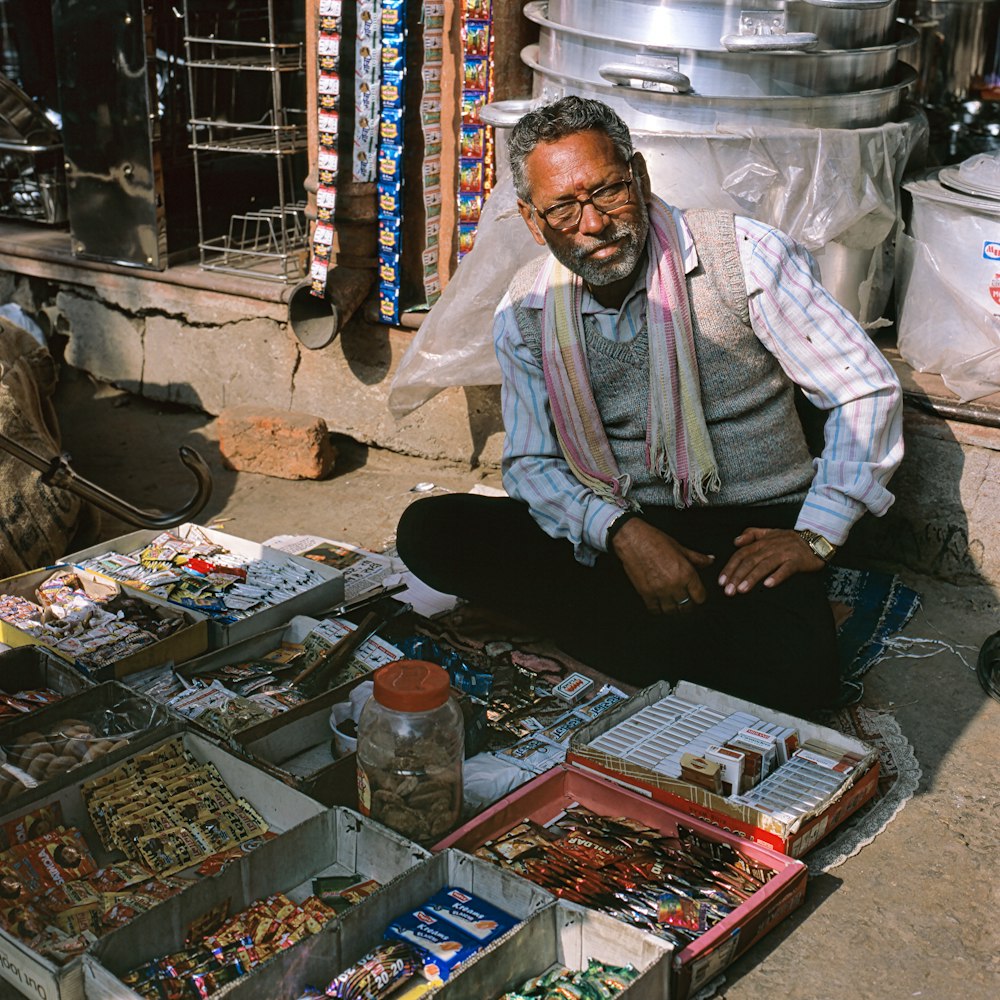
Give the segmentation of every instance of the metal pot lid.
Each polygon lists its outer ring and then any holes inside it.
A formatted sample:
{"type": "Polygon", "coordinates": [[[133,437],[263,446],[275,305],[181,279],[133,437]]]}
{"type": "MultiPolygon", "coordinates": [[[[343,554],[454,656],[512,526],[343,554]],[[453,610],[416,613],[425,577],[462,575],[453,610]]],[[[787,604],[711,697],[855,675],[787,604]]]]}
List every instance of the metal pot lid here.
{"type": "Polygon", "coordinates": [[[974,213],[994,217],[1000,217],[1000,199],[962,192],[945,185],[940,181],[943,168],[933,170],[904,182],[902,186],[917,201],[931,202],[974,213]]]}
{"type": "Polygon", "coordinates": [[[1000,156],[995,153],[978,153],[959,164],[942,167],[937,178],[943,186],[968,196],[1000,201],[1000,156]]]}

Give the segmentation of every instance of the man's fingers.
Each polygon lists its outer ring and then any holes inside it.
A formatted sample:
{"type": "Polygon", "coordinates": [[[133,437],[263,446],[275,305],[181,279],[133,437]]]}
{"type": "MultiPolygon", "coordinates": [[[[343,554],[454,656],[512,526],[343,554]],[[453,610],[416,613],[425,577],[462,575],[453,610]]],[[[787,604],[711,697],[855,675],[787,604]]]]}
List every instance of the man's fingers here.
{"type": "Polygon", "coordinates": [[[693,565],[701,567],[708,567],[714,562],[715,556],[711,554],[704,553],[681,546],[681,550],[685,556],[693,565]]]}
{"type": "Polygon", "coordinates": [[[795,567],[789,562],[785,562],[765,578],[763,582],[763,586],[769,588],[777,586],[794,575],[795,571],[795,567]]]}
{"type": "Polygon", "coordinates": [[[771,529],[751,528],[747,528],[734,539],[734,543],[737,547],[741,547],[749,545],[764,538],[768,534],[771,529]]]}

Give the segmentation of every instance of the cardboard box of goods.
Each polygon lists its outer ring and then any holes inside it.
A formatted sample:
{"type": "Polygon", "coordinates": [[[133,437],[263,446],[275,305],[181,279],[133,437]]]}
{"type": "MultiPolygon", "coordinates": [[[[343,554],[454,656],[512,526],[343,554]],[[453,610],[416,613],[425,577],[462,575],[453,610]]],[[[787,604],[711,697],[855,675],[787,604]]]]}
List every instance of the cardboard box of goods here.
{"type": "Polygon", "coordinates": [[[449,980],[435,995],[440,1000],[465,1000],[470,997],[493,1000],[509,991],[516,992],[523,983],[558,964],[573,970],[585,970],[592,959],[613,966],[631,966],[639,976],[616,996],[628,1000],[671,1000],[671,945],[662,939],[603,914],[568,902],[558,901],[555,905],[541,910],[504,939],[491,946],[454,981],[449,980]]]}
{"type": "Polygon", "coordinates": [[[628,817],[669,836],[676,835],[678,826],[686,826],[701,837],[728,844],[774,874],[759,890],[685,948],[673,951],[670,1000],[682,1000],[694,994],[804,901],[807,873],[806,865],[764,846],[750,842],[626,788],[567,765],[561,765],[546,772],[503,799],[436,845],[434,850],[454,848],[471,853],[528,818],[543,825],[557,818],[565,809],[577,804],[605,817],[628,817]]]}
{"type": "Polygon", "coordinates": [[[147,742],[155,730],[169,725],[174,719],[166,709],[117,682],[106,682],[65,698],[29,715],[0,722],[0,746],[5,758],[0,767],[0,809],[4,812],[19,808],[21,795],[35,797],[46,794],[49,783],[69,774],[78,782],[135,752],[134,741],[147,742]]]}
{"type": "MultiPolygon", "coordinates": [[[[402,652],[376,634],[365,641],[347,664],[347,672],[353,676],[298,705],[235,733],[237,742],[246,745],[286,727],[290,723],[310,716],[322,709],[328,710],[348,694],[360,681],[371,678],[371,673],[377,666],[403,658],[402,652]]],[[[244,662],[276,649],[284,642],[301,644],[311,632],[328,633],[334,651],[342,631],[345,636],[349,634],[344,628],[345,619],[319,620],[304,616],[295,616],[280,630],[272,630],[265,634],[188,662],[177,671],[186,679],[192,679],[225,665],[244,662]]]]}
{"type": "MultiPolygon", "coordinates": [[[[217,649],[288,622],[293,615],[320,615],[344,600],[344,578],[340,570],[304,557],[291,554],[196,524],[186,523],[172,529],[168,532],[184,540],[204,538],[245,561],[262,561],[280,566],[294,566],[312,573],[320,580],[315,586],[236,621],[224,622],[207,615],[209,648],[217,649]]],[[[67,555],[60,562],[76,565],[109,552],[128,554],[144,548],[165,532],[140,530],[67,555]]],[[[127,585],[130,590],[137,588],[127,585]]]]}
{"type": "Polygon", "coordinates": [[[299,616],[288,623],[239,641],[224,649],[209,651],[176,666],[171,663],[161,664],[144,671],[133,673],[122,679],[122,683],[162,703],[181,721],[215,739],[223,738],[228,739],[237,733],[223,733],[200,721],[198,716],[175,709],[168,704],[170,699],[161,697],[163,688],[178,676],[191,683],[210,683],[205,674],[229,665],[261,659],[279,649],[286,641],[298,643],[315,623],[315,619],[299,616]]]}
{"type": "Polygon", "coordinates": [[[574,733],[570,740],[567,763],[608,778],[624,786],[634,788],[671,807],[793,857],[801,857],[875,795],[880,763],[874,747],[824,726],[764,707],[708,688],[682,681],[672,688],[668,682],[657,682],[574,733]],[[816,739],[858,759],[840,787],[810,811],[787,821],[685,780],[670,777],[634,759],[628,759],[590,746],[598,737],[670,695],[724,714],[743,712],[798,733],[798,743],[816,739]]]}
{"type": "Polygon", "coordinates": [[[135,967],[183,948],[190,927],[212,909],[226,903],[229,917],[240,913],[257,901],[281,892],[297,903],[314,893],[313,879],[323,877],[350,878],[362,883],[374,880],[379,887],[368,886],[371,894],[327,924],[318,932],[266,961],[227,987],[226,996],[268,997],[295,996],[297,982],[335,976],[343,945],[365,937],[365,920],[358,924],[356,912],[395,915],[405,879],[433,859],[425,849],[350,810],[335,807],[312,818],[264,845],[209,881],[176,897],[98,941],[85,961],[86,996],[98,1000],[121,1000],[138,996],[119,977],[135,967]]]}
{"type": "MultiPolygon", "coordinates": [[[[220,775],[235,797],[246,799],[266,821],[271,831],[281,835],[265,844],[281,844],[283,835],[304,821],[325,811],[320,804],[270,777],[213,741],[174,724],[136,741],[129,758],[179,738],[197,762],[214,764],[220,775]]],[[[61,965],[35,951],[23,941],[0,927],[0,977],[26,995],[54,1000],[78,1000],[83,997],[83,963],[80,955],[61,965]]],[[[22,797],[16,807],[0,813],[0,830],[7,834],[17,830],[18,818],[30,812],[35,817],[43,807],[60,810],[63,826],[79,828],[99,867],[122,860],[121,852],[104,849],[81,793],[82,782],[70,772],[44,788],[22,797]]],[[[212,893],[204,885],[220,878],[233,879],[231,863],[214,876],[197,879],[181,893],[212,893]]],[[[111,765],[93,772],[85,781],[90,782],[114,771],[124,760],[120,759],[111,765]]]]}
{"type": "MultiPolygon", "coordinates": [[[[190,724],[216,738],[222,736],[243,747],[261,768],[328,806],[343,805],[353,808],[357,805],[356,765],[353,753],[337,759],[332,750],[331,708],[334,704],[347,700],[353,687],[370,677],[370,673],[360,675],[315,697],[244,729],[225,734],[217,733],[197,718],[188,718],[190,724]]],[[[177,668],[176,673],[192,682],[225,666],[262,658],[286,643],[300,644],[311,630],[322,623],[306,616],[296,616],[288,624],[196,658],[177,668]]],[[[376,635],[367,640],[359,652],[365,655],[369,647],[380,662],[402,657],[401,653],[376,635]]],[[[149,672],[130,676],[126,682],[143,689],[146,683],[169,671],[169,666],[149,672]]]]}
{"type": "MultiPolygon", "coordinates": [[[[394,879],[323,927],[320,932],[305,938],[229,985],[225,995],[233,1000],[254,1000],[261,997],[293,997],[310,985],[321,989],[382,942],[384,931],[395,919],[419,907],[442,889],[455,888],[470,893],[522,921],[554,903],[553,897],[540,888],[458,851],[448,851],[419,861],[415,854],[410,868],[397,876],[395,866],[380,861],[381,871],[394,875],[394,879]]],[[[86,960],[86,996],[92,1000],[135,1000],[136,995],[116,978],[130,960],[134,968],[136,955],[154,957],[180,945],[187,925],[182,917],[156,933],[157,943],[153,946],[149,930],[144,941],[133,933],[127,941],[134,948],[130,956],[124,940],[105,939],[86,960]]],[[[274,891],[277,885],[291,885],[291,879],[278,877],[279,865],[266,878],[256,881],[253,892],[242,898],[248,902],[274,891]]],[[[479,955],[464,962],[452,974],[456,986],[479,959],[479,955]]],[[[317,842],[312,858],[321,864],[328,859],[317,842]]],[[[293,888],[287,893],[295,900],[310,889],[308,883],[297,893],[293,888]]],[[[185,917],[198,915],[185,903],[185,917]]],[[[501,941],[515,932],[511,929],[496,939],[501,941]]],[[[397,995],[407,996],[407,986],[403,985],[397,995]]],[[[252,863],[258,854],[249,856],[245,863],[252,863]]],[[[473,991],[465,997],[480,996],[473,991]]],[[[375,823],[372,828],[385,830],[375,823]]]]}
{"type": "MultiPolygon", "coordinates": [[[[51,643],[0,618],[0,641],[12,647],[31,645],[42,646],[94,679],[100,681],[120,678],[128,674],[170,661],[180,663],[204,652],[208,647],[208,623],[203,615],[181,609],[151,594],[129,590],[101,575],[82,571],[75,571],[84,591],[95,598],[108,599],[124,591],[148,607],[156,617],[178,619],[183,623],[171,635],[144,646],[106,665],[91,668],[81,664],[73,653],[58,648],[51,643]]],[[[66,571],[64,566],[36,570],[0,581],[0,595],[13,595],[37,604],[36,588],[54,574],[66,571]]]]}
{"type": "Polygon", "coordinates": [[[25,691],[48,689],[63,697],[74,694],[94,686],[95,682],[42,646],[28,645],[13,648],[0,652],[0,692],[10,695],[25,691]]]}
{"type": "MultiPolygon", "coordinates": [[[[213,650],[175,666],[171,663],[156,666],[146,671],[131,674],[122,681],[142,692],[148,691],[151,687],[176,675],[192,685],[212,683],[207,675],[229,666],[263,659],[279,650],[286,643],[301,644],[311,630],[322,623],[318,620],[305,616],[295,616],[288,622],[234,643],[223,649],[213,650]]],[[[218,731],[193,712],[173,709],[177,715],[193,727],[215,738],[233,739],[239,742],[246,738],[252,739],[279,727],[288,711],[302,714],[302,710],[324,703],[331,703],[331,692],[325,692],[320,696],[242,729],[231,728],[224,732],[218,731]]]]}

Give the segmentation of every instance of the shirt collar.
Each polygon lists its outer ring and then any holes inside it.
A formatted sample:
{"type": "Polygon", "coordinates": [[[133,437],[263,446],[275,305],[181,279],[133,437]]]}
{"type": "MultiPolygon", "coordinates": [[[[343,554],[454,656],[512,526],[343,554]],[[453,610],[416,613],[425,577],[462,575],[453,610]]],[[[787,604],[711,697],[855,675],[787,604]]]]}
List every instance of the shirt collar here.
{"type": "MultiPolygon", "coordinates": [[[[681,209],[667,205],[677,227],[685,274],[690,274],[696,267],[698,263],[697,253],[693,237],[681,209]]],[[[522,307],[539,310],[543,308],[550,268],[544,265],[540,270],[529,293],[522,302],[522,307]]],[[[600,312],[606,309],[588,292],[585,286],[580,310],[585,314],[600,312]]],[[[635,283],[626,298],[626,302],[645,287],[645,275],[639,274],[636,279],[635,283]]]]}

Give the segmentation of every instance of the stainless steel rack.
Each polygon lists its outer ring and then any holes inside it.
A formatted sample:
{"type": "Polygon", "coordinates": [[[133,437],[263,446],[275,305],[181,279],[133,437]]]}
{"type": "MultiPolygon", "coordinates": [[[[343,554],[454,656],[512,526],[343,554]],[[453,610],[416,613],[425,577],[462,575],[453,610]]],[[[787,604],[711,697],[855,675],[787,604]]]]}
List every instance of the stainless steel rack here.
{"type": "Polygon", "coordinates": [[[304,201],[297,197],[305,171],[300,161],[307,149],[306,110],[289,106],[288,93],[293,85],[303,83],[305,68],[304,42],[283,39],[276,23],[276,0],[233,8],[216,0],[186,0],[184,11],[186,60],[191,108],[189,145],[194,158],[201,267],[288,283],[304,278],[308,264],[308,228],[304,213],[304,201]],[[206,232],[205,167],[224,155],[273,159],[273,199],[261,209],[262,195],[255,194],[252,205],[230,217],[227,232],[206,232]]]}

